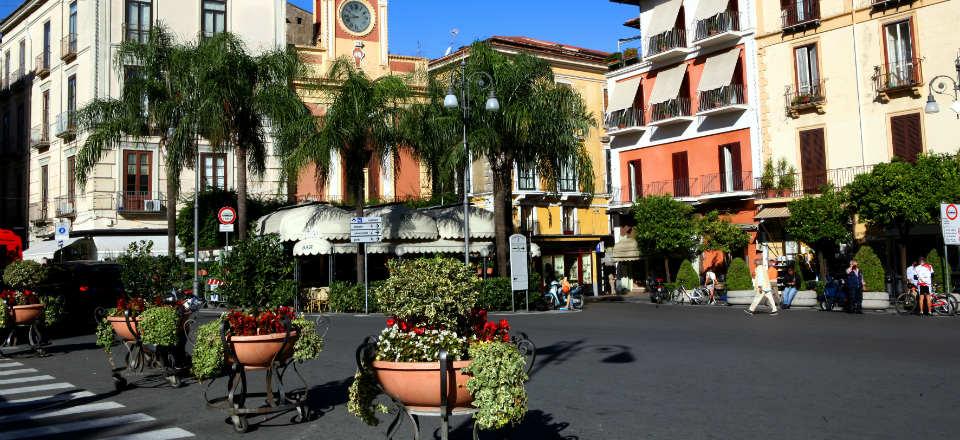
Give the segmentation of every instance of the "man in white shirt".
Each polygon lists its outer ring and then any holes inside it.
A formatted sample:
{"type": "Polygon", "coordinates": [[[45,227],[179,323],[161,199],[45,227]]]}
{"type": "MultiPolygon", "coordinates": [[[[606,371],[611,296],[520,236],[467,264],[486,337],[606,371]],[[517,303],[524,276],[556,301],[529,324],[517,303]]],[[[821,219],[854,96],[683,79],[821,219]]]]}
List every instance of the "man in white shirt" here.
{"type": "Polygon", "coordinates": [[[712,305],[715,301],[715,292],[717,281],[717,277],[715,273],[710,268],[705,274],[704,286],[706,287],[709,293],[710,298],[710,302],[712,305]]]}
{"type": "Polygon", "coordinates": [[[919,299],[918,303],[919,307],[919,312],[924,315],[930,315],[930,296],[932,283],[932,279],[934,272],[933,267],[928,263],[926,261],[924,257],[920,257],[919,264],[915,269],[915,275],[917,280],[919,299]]]}
{"type": "Polygon", "coordinates": [[[773,297],[771,283],[767,272],[767,268],[762,265],[762,260],[756,258],[753,281],[753,285],[756,292],[752,303],[745,313],[752,316],[761,302],[765,299],[768,301],[771,308],[771,315],[777,315],[778,311],[776,301],[773,297]]]}
{"type": "Polygon", "coordinates": [[[918,264],[917,260],[913,260],[911,264],[907,266],[906,271],[906,280],[908,291],[911,286],[916,287],[917,283],[916,276],[916,268],[918,264]]]}

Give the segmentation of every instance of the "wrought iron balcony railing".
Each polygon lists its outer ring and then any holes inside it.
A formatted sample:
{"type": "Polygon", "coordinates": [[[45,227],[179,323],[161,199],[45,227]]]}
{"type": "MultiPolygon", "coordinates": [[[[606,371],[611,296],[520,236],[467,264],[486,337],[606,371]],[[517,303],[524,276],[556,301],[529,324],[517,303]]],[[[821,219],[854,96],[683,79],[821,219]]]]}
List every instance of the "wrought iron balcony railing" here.
{"type": "Polygon", "coordinates": [[[44,77],[50,74],[50,54],[48,49],[42,53],[36,56],[35,61],[35,74],[39,77],[44,77]]]}
{"type": "Polygon", "coordinates": [[[700,20],[696,23],[695,41],[699,41],[721,34],[728,32],[734,32],[740,30],[739,14],[735,11],[726,10],[711,17],[700,20]]]}
{"type": "Polygon", "coordinates": [[[167,202],[164,198],[162,193],[158,192],[134,191],[124,191],[117,194],[117,210],[119,213],[136,214],[145,214],[165,212],[167,202]]]}
{"type": "Polygon", "coordinates": [[[902,4],[908,4],[913,3],[914,0],[871,0],[871,5],[873,9],[878,10],[886,9],[886,8],[898,6],[902,4]]]}
{"type": "Polygon", "coordinates": [[[825,84],[822,79],[821,81],[795,89],[793,86],[787,86],[785,94],[785,106],[789,114],[794,114],[805,109],[815,108],[819,111],[826,102],[825,84]]]}
{"type": "Polygon", "coordinates": [[[703,175],[699,178],[700,182],[700,195],[709,195],[745,191],[753,191],[753,183],[752,172],[748,171],[743,172],[727,173],[716,173],[703,175]]]}
{"type": "Polygon", "coordinates": [[[610,113],[605,120],[606,131],[611,132],[638,127],[642,127],[644,123],[643,118],[643,111],[639,108],[627,108],[629,109],[620,110],[610,113]]]}
{"type": "Polygon", "coordinates": [[[34,126],[31,130],[30,143],[32,147],[37,148],[41,148],[47,146],[49,146],[50,142],[49,133],[49,126],[46,124],[39,124],[41,125],[34,126]]]}
{"type": "MultiPolygon", "coordinates": [[[[785,188],[767,188],[762,185],[760,177],[754,178],[754,189],[756,197],[799,197],[805,195],[821,193],[823,187],[828,184],[840,188],[852,182],[857,175],[871,172],[873,165],[850,167],[825,170],[821,172],[812,172],[808,173],[798,172],[787,175],[788,179],[792,180],[793,184],[785,188]]],[[[781,175],[778,180],[784,181],[781,175]]]]}
{"type": "Polygon", "coordinates": [[[68,34],[63,37],[61,41],[61,59],[67,62],[69,62],[75,59],[77,55],[78,51],[78,41],[77,34],[68,34]]]}
{"type": "Polygon", "coordinates": [[[122,24],[124,42],[125,41],[129,41],[143,43],[148,43],[149,35],[151,29],[150,25],[140,26],[127,23],[122,24]]]}
{"type": "Polygon", "coordinates": [[[913,58],[908,60],[875,66],[873,79],[876,91],[880,93],[899,89],[915,87],[922,85],[922,81],[921,59],[917,58],[913,58]]]}
{"type": "Polygon", "coordinates": [[[678,48],[685,48],[687,45],[685,29],[681,28],[675,28],[648,38],[647,55],[648,57],[657,55],[670,50],[678,48]]]}
{"type": "Polygon", "coordinates": [[[67,217],[72,217],[76,216],[76,198],[73,196],[66,195],[68,196],[59,196],[54,198],[54,202],[56,209],[56,217],[60,218],[67,217]]]}
{"type": "Polygon", "coordinates": [[[690,99],[683,97],[679,97],[663,102],[650,105],[650,114],[651,122],[655,122],[677,117],[691,116],[690,99]]]}
{"type": "Polygon", "coordinates": [[[716,89],[700,92],[698,92],[698,111],[701,112],[719,109],[725,107],[745,104],[744,93],[744,88],[742,84],[731,84],[716,89]]]}
{"type": "Polygon", "coordinates": [[[790,32],[818,25],[820,20],[820,15],[819,0],[790,0],[786,6],[781,9],[781,14],[782,30],[785,32],[790,32]]]}
{"type": "Polygon", "coordinates": [[[56,136],[66,140],[71,140],[75,138],[77,129],[76,122],[75,112],[68,111],[59,114],[56,119],[56,136]]]}
{"type": "Polygon", "coordinates": [[[47,201],[42,201],[40,202],[30,203],[28,206],[28,215],[30,223],[47,223],[50,219],[48,215],[47,201]]]}

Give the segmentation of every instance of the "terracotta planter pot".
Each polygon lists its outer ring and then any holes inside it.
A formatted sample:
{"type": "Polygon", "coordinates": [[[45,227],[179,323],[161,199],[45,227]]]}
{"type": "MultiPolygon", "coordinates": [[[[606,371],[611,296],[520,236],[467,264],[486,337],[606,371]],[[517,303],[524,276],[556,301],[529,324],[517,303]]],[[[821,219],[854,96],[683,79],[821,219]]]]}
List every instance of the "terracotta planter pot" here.
{"type": "Polygon", "coordinates": [[[136,339],[134,334],[130,330],[130,326],[136,333],[140,332],[138,328],[139,317],[131,319],[129,328],[126,322],[126,318],[122,316],[112,316],[107,318],[108,321],[111,325],[115,333],[124,341],[133,341],[136,339]]]}
{"type": "MultiPolygon", "coordinates": [[[[379,382],[386,393],[409,407],[439,407],[441,402],[438,388],[440,383],[440,367],[439,362],[398,362],[374,361],[372,366],[379,382]]],[[[465,387],[470,377],[461,370],[473,361],[452,361],[452,370],[448,376],[448,389],[447,402],[452,407],[470,407],[473,401],[473,397],[465,387]]]]}
{"type": "Polygon", "coordinates": [[[792,189],[782,189],[780,192],[781,196],[784,197],[791,197],[792,195],[792,189]]]}
{"type": "Polygon", "coordinates": [[[230,336],[229,340],[232,345],[237,360],[246,367],[257,367],[261,368],[270,366],[274,359],[282,361],[288,359],[293,353],[293,348],[299,335],[293,331],[285,348],[283,343],[286,333],[276,333],[264,335],[246,336],[230,336]],[[283,353],[279,352],[283,347],[283,353]]]}
{"type": "Polygon", "coordinates": [[[20,325],[29,324],[39,319],[42,315],[44,308],[44,304],[33,304],[31,305],[21,305],[12,307],[12,313],[15,324],[20,325]]]}
{"type": "Polygon", "coordinates": [[[777,197],[777,191],[773,189],[766,189],[765,192],[766,198],[773,198],[777,197]]]}

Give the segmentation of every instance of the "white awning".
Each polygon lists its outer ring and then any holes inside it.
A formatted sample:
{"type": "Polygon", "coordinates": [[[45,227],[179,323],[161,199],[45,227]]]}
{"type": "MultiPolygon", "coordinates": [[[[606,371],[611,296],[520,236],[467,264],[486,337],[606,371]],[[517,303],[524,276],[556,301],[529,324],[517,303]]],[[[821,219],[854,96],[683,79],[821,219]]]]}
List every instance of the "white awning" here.
{"type": "Polygon", "coordinates": [[[534,243],[529,243],[529,252],[531,257],[540,257],[541,255],[541,250],[538,244],[534,243]]]}
{"type": "Polygon", "coordinates": [[[367,210],[364,216],[377,217],[382,217],[382,231],[384,240],[435,240],[439,238],[437,222],[431,217],[402,205],[388,205],[367,210]]]}
{"type": "Polygon", "coordinates": [[[645,37],[649,37],[660,34],[674,28],[682,1],[683,0],[665,0],[653,7],[650,21],[646,28],[645,37]]]}
{"type": "Polygon", "coordinates": [[[712,17],[726,10],[729,2],[729,0],[699,0],[697,8],[694,16],[697,21],[712,17]]]}
{"type": "Polygon", "coordinates": [[[320,204],[313,204],[287,210],[281,222],[279,231],[269,231],[265,233],[278,232],[282,241],[298,241],[308,238],[321,238],[329,240],[344,240],[349,239],[349,225],[352,214],[345,210],[330,205],[320,204]]]}
{"type": "MultiPolygon", "coordinates": [[[[61,249],[61,248],[58,242],[54,240],[49,240],[45,241],[32,243],[28,249],[23,251],[22,255],[23,259],[42,263],[45,258],[51,260],[53,259],[57,251],[61,249]]],[[[63,249],[80,239],[78,236],[77,238],[69,238],[63,242],[63,249]]]]}
{"type": "MultiPolygon", "coordinates": [[[[436,241],[419,243],[406,243],[398,245],[395,250],[396,255],[400,256],[410,254],[462,254],[464,250],[464,242],[462,241],[441,239],[436,241]]],[[[471,253],[477,253],[482,256],[488,256],[492,254],[494,247],[492,242],[470,242],[470,249],[471,253]]]]}
{"type": "Polygon", "coordinates": [[[702,92],[717,89],[731,84],[733,73],[737,65],[740,53],[740,48],[734,48],[729,51],[713,55],[706,60],[703,71],[697,90],[702,92]]]}
{"type": "Polygon", "coordinates": [[[317,238],[310,238],[303,240],[296,243],[293,249],[293,255],[296,256],[323,255],[330,255],[333,251],[333,246],[328,240],[317,238]]]}
{"type": "MultiPolygon", "coordinates": [[[[94,243],[96,259],[100,261],[116,258],[125,253],[131,244],[136,242],[145,241],[152,244],[151,251],[151,255],[156,256],[166,256],[168,253],[168,242],[166,236],[96,236],[92,238],[94,243]]],[[[185,251],[180,245],[179,240],[177,240],[176,252],[180,254],[185,251]]]]}
{"type": "Polygon", "coordinates": [[[677,98],[686,72],[687,63],[682,63],[674,67],[658,72],[655,78],[654,86],[649,99],[649,104],[658,104],[672,99],[677,98]]]}
{"type": "MultiPolygon", "coordinates": [[[[396,244],[380,242],[382,243],[370,243],[366,244],[366,251],[370,254],[390,254],[394,253],[397,246],[396,244]]],[[[358,251],[358,244],[354,243],[338,243],[333,245],[333,253],[338,254],[356,254],[358,251]]]]}
{"type": "MultiPolygon", "coordinates": [[[[435,219],[437,226],[439,238],[446,239],[463,240],[463,209],[462,205],[455,205],[436,208],[425,209],[421,212],[435,219]]],[[[490,239],[495,237],[493,217],[493,213],[487,210],[470,206],[470,235],[471,239],[490,239]]]]}
{"type": "Polygon", "coordinates": [[[641,256],[637,243],[633,237],[623,237],[607,252],[607,256],[614,262],[626,262],[639,260],[641,256]]]}
{"type": "Polygon", "coordinates": [[[615,84],[611,96],[607,111],[609,113],[630,108],[632,107],[641,83],[641,77],[638,76],[615,84]]]}

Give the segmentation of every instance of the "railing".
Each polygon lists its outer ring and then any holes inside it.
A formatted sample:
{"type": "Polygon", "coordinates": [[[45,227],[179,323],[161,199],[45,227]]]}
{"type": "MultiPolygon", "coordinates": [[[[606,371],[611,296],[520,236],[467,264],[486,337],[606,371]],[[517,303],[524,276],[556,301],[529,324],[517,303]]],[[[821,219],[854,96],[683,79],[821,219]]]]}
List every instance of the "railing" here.
{"type": "Polygon", "coordinates": [[[745,103],[744,94],[744,89],[742,84],[732,84],[718,88],[698,93],[698,111],[700,112],[712,110],[733,105],[741,105],[745,103]]]}
{"type": "Polygon", "coordinates": [[[699,177],[700,191],[699,195],[706,195],[745,191],[753,191],[752,183],[753,184],[752,172],[748,171],[743,172],[706,174],[699,177]]]}
{"type": "Polygon", "coordinates": [[[68,34],[63,37],[61,41],[61,59],[69,61],[76,58],[78,50],[77,47],[77,34],[68,34]]]}
{"type": "Polygon", "coordinates": [[[796,111],[801,109],[813,107],[821,105],[825,102],[825,85],[823,80],[816,83],[796,89],[791,86],[787,86],[785,96],[785,104],[788,110],[796,111]]]}
{"type": "Polygon", "coordinates": [[[908,4],[913,2],[913,0],[871,0],[871,6],[876,9],[881,9],[894,6],[901,4],[908,4]]]}
{"type": "Polygon", "coordinates": [[[49,51],[46,51],[36,56],[35,61],[35,74],[42,77],[47,75],[50,71],[50,55],[49,51]]]}
{"type": "Polygon", "coordinates": [[[558,191],[563,192],[578,192],[579,190],[576,177],[565,177],[561,176],[559,180],[557,185],[558,191]]]}
{"type": "Polygon", "coordinates": [[[739,16],[737,12],[727,10],[705,19],[699,20],[696,24],[695,41],[699,41],[722,33],[738,31],[740,30],[739,16]]]}
{"type": "Polygon", "coordinates": [[[76,134],[76,123],[75,112],[69,111],[58,114],[56,120],[56,136],[66,139],[72,139],[76,134]]]}
{"type": "Polygon", "coordinates": [[[124,22],[122,25],[124,41],[129,41],[143,43],[148,43],[149,35],[151,29],[149,23],[146,27],[134,26],[124,22]]]}
{"type": "Polygon", "coordinates": [[[33,203],[30,203],[28,207],[28,213],[29,221],[34,223],[41,222],[45,222],[49,220],[47,208],[47,203],[43,202],[37,202],[33,203]]]}
{"type": "Polygon", "coordinates": [[[31,146],[37,148],[49,145],[50,141],[49,134],[49,128],[47,124],[39,124],[41,125],[34,126],[31,130],[30,142],[31,146]]]}
{"type": "Polygon", "coordinates": [[[650,37],[648,40],[647,57],[652,56],[677,48],[684,48],[687,44],[686,40],[685,29],[681,28],[674,28],[670,30],[650,37]]]}
{"type": "Polygon", "coordinates": [[[522,191],[536,191],[537,182],[536,175],[533,171],[527,170],[519,169],[517,173],[517,190],[522,191]]]}
{"type": "Polygon", "coordinates": [[[874,78],[875,88],[877,92],[881,92],[903,88],[914,87],[922,84],[921,59],[914,58],[909,60],[875,66],[874,71],[874,78]]]}
{"type": "Polygon", "coordinates": [[[698,178],[689,178],[687,179],[681,179],[665,180],[650,182],[644,185],[643,196],[660,196],[683,197],[688,197],[694,195],[691,190],[697,188],[698,178]]]}
{"type": "MultiPolygon", "coordinates": [[[[792,178],[794,184],[786,188],[763,188],[760,177],[754,179],[754,189],[756,197],[772,196],[800,196],[812,194],[819,194],[824,186],[830,184],[840,189],[853,181],[857,175],[868,173],[873,169],[872,165],[825,170],[824,172],[806,173],[801,172],[789,174],[785,177],[792,178]]],[[[780,176],[781,182],[784,176],[780,176]]]]}
{"type": "Polygon", "coordinates": [[[527,235],[527,234],[536,235],[540,235],[540,226],[539,221],[531,218],[525,221],[521,220],[517,228],[520,234],[527,235]]]}
{"type": "Polygon", "coordinates": [[[650,109],[650,113],[651,121],[654,122],[668,119],[676,117],[690,116],[690,102],[689,98],[678,97],[667,101],[655,104],[651,104],[650,109]]]}
{"type": "Polygon", "coordinates": [[[54,198],[54,202],[56,207],[56,217],[72,217],[76,215],[76,211],[75,196],[59,196],[54,198]]]}
{"type": "Polygon", "coordinates": [[[613,112],[606,118],[605,125],[607,131],[614,131],[622,129],[643,126],[643,111],[639,108],[627,108],[629,109],[620,110],[613,112]]]}
{"type": "Polygon", "coordinates": [[[117,199],[117,211],[121,213],[158,213],[163,212],[168,207],[162,193],[156,192],[134,191],[118,192],[117,199]]]}
{"type": "Polygon", "coordinates": [[[790,0],[788,5],[781,10],[782,30],[788,31],[819,23],[820,17],[819,0],[790,0]]]}

